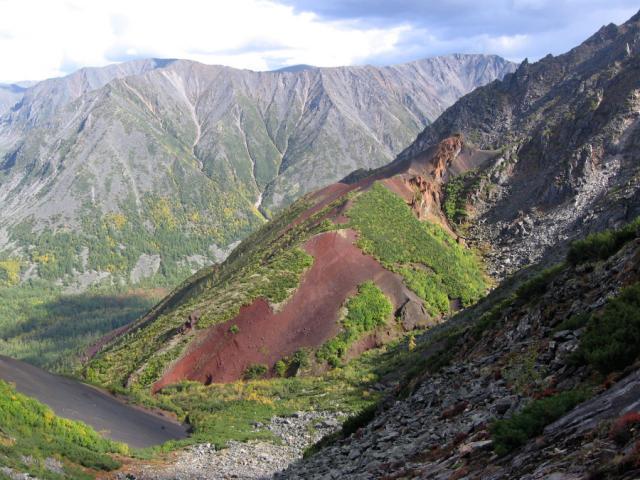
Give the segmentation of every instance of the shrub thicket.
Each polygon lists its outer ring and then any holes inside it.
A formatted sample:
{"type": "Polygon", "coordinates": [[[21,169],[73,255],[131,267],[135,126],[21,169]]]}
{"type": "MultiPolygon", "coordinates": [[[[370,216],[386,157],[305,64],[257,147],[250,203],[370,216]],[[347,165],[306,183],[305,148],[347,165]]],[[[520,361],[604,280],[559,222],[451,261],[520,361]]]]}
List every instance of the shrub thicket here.
{"type": "Polygon", "coordinates": [[[333,366],[339,365],[341,359],[347,351],[350,345],[363,335],[386,323],[393,310],[392,304],[380,289],[373,282],[369,281],[359,286],[357,295],[349,299],[346,305],[348,312],[342,323],[343,331],[320,347],[316,354],[318,359],[326,361],[333,366]]]}
{"type": "Polygon", "coordinates": [[[640,355],[640,282],[624,289],[618,297],[608,300],[602,313],[592,315],[588,321],[585,332],[581,338],[579,349],[577,353],[579,359],[591,365],[604,374],[614,371],[623,369],[634,362],[640,355]]]}
{"type": "Polygon", "coordinates": [[[582,390],[570,390],[545,398],[533,401],[520,412],[507,419],[496,420],[491,427],[491,432],[494,443],[494,450],[499,455],[504,455],[523,445],[530,439],[541,434],[545,426],[553,422],[588,398],[588,393],[582,390]]]}
{"type": "Polygon", "coordinates": [[[581,240],[574,241],[571,245],[567,255],[567,261],[573,265],[584,263],[588,261],[602,260],[607,258],[615,253],[626,243],[633,239],[638,237],[640,228],[640,216],[633,221],[621,228],[616,230],[608,230],[592,234],[581,240]]]}
{"type": "Polygon", "coordinates": [[[250,380],[257,379],[263,377],[267,373],[268,369],[266,365],[260,364],[250,364],[245,370],[243,376],[244,380],[250,380]]]}
{"type": "Polygon", "coordinates": [[[85,424],[57,417],[49,408],[35,400],[18,393],[10,384],[0,380],[0,433],[14,440],[0,443],[0,465],[5,462],[18,467],[28,469],[29,465],[21,465],[21,458],[27,455],[41,459],[54,455],[59,456],[75,464],[94,469],[113,470],[121,465],[108,454],[115,453],[123,454],[128,452],[127,446],[105,439],[85,424]]]}
{"type": "Polygon", "coordinates": [[[535,276],[520,285],[516,291],[516,295],[521,299],[525,301],[529,300],[544,293],[550,283],[564,268],[564,264],[558,264],[544,270],[535,276]]]}
{"type": "Polygon", "coordinates": [[[476,171],[470,171],[454,177],[444,186],[444,195],[443,210],[450,222],[458,224],[465,221],[468,216],[467,207],[467,203],[470,193],[479,189],[481,182],[481,178],[476,171]]]}
{"type": "Polygon", "coordinates": [[[458,244],[450,235],[437,225],[427,221],[419,221],[403,200],[379,183],[355,199],[354,204],[348,212],[351,224],[360,234],[358,245],[366,252],[377,258],[384,266],[401,274],[405,279],[409,287],[421,295],[431,312],[446,313],[450,305],[444,299],[460,299],[464,305],[468,305],[480,298],[486,290],[486,282],[478,258],[469,250],[458,244]]]}

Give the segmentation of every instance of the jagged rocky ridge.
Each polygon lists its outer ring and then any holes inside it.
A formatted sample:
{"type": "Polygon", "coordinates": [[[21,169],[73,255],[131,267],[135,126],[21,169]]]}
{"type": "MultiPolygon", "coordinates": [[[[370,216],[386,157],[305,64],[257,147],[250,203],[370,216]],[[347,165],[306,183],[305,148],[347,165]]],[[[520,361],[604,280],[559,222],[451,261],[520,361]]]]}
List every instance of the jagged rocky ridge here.
{"type": "Polygon", "coordinates": [[[25,91],[19,101],[0,118],[0,198],[4,255],[21,259],[23,279],[38,275],[45,278],[75,280],[70,287],[78,289],[111,276],[134,283],[157,273],[166,278],[178,278],[194,268],[223,259],[231,245],[263,222],[265,216],[309,191],[339,179],[354,169],[378,167],[390,161],[420,130],[460,96],[515,69],[513,64],[495,56],[452,55],[388,67],[316,68],[277,72],[254,72],[179,60],[144,60],[101,68],[86,68],[67,77],[43,81],[25,91]]]}
{"type": "Polygon", "coordinates": [[[467,184],[476,179],[475,187],[466,190],[471,229],[466,234],[479,245],[485,244],[494,250],[489,259],[496,275],[508,274],[555,251],[560,253],[570,239],[628,221],[640,213],[639,167],[640,152],[640,17],[636,15],[622,25],[608,24],[579,46],[558,57],[549,55],[535,63],[523,62],[516,72],[477,90],[458,101],[422,132],[414,143],[402,153],[400,157],[414,157],[430,146],[455,133],[463,134],[467,142],[481,148],[500,151],[497,161],[472,175],[467,184]]]}

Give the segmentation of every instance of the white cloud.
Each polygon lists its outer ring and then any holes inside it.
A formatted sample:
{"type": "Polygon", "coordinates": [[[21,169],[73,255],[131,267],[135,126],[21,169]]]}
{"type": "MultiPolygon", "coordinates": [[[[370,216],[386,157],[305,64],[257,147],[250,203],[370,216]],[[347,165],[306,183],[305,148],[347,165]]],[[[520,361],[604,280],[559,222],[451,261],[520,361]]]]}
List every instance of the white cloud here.
{"type": "Polygon", "coordinates": [[[529,45],[530,39],[528,35],[519,34],[515,35],[502,35],[495,37],[485,37],[484,42],[484,51],[495,52],[500,52],[500,54],[506,57],[512,57],[521,51],[527,46],[529,45]]]}
{"type": "Polygon", "coordinates": [[[291,7],[264,0],[182,0],[178,2],[163,0],[0,0],[0,80],[40,79],[60,75],[82,66],[98,66],[139,57],[187,58],[207,63],[262,70],[285,64],[308,63],[320,66],[331,66],[357,63],[363,59],[390,53],[407,27],[402,25],[379,28],[364,26],[352,21],[322,21],[314,13],[295,12],[291,7]]]}
{"type": "Polygon", "coordinates": [[[129,59],[150,57],[191,59],[206,63],[261,70],[299,63],[330,66],[370,63],[391,64],[439,54],[460,53],[494,53],[516,61],[527,58],[534,60],[548,53],[559,54],[583,41],[604,23],[624,21],[636,12],[638,0],[489,0],[479,3],[475,0],[450,0],[453,4],[420,0],[321,0],[0,0],[0,81],[33,80],[65,74],[83,66],[100,66],[129,59]]]}

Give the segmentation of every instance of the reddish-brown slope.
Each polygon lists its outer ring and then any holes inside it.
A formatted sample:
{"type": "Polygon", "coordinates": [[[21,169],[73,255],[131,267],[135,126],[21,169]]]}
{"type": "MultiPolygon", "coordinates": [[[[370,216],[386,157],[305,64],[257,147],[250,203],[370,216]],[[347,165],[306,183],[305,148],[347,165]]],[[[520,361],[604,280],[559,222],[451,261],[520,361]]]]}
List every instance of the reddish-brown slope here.
{"type": "Polygon", "coordinates": [[[386,270],[373,258],[364,254],[354,245],[355,233],[349,229],[336,232],[327,232],[311,238],[303,248],[314,257],[314,264],[304,276],[299,288],[279,312],[273,312],[265,299],[257,299],[251,304],[242,308],[238,316],[231,320],[202,331],[187,351],[154,386],[154,392],[167,385],[186,379],[207,383],[233,381],[241,378],[247,366],[258,363],[273,366],[277,360],[292,354],[302,347],[317,347],[339,332],[338,318],[340,309],[348,296],[354,294],[358,285],[367,280],[374,280],[389,297],[397,309],[415,297],[403,284],[400,277],[386,270]],[[229,331],[234,324],[240,330],[234,334],[229,331]]]}
{"type": "Polygon", "coordinates": [[[495,156],[495,152],[485,151],[465,147],[462,136],[452,136],[414,158],[400,162],[396,165],[391,164],[380,180],[392,191],[404,199],[413,210],[419,219],[427,219],[440,224],[454,234],[442,210],[443,193],[442,189],[448,178],[479,167],[489,159],[495,156]]]}
{"type": "MultiPolygon", "coordinates": [[[[327,233],[311,239],[304,248],[316,258],[314,264],[304,277],[298,290],[280,312],[272,312],[265,300],[259,299],[242,308],[237,317],[225,323],[199,332],[183,357],[176,361],[156,384],[155,389],[183,379],[222,382],[238,379],[248,365],[260,362],[272,366],[277,360],[294,352],[303,347],[316,347],[339,332],[337,322],[340,307],[348,295],[353,293],[359,283],[373,278],[392,299],[397,309],[401,307],[402,325],[407,329],[430,320],[422,307],[422,302],[406,288],[399,277],[387,271],[372,258],[366,256],[353,244],[354,232],[348,232],[345,237],[335,233],[327,233]],[[232,325],[237,325],[240,332],[234,335],[228,331],[232,325]]],[[[440,210],[442,198],[442,185],[449,177],[479,166],[495,154],[466,147],[461,136],[453,136],[413,158],[400,158],[388,165],[353,183],[335,183],[307,196],[310,207],[283,229],[282,234],[307,219],[350,192],[366,190],[376,181],[380,181],[406,201],[420,219],[429,219],[449,228],[448,222],[440,210]]],[[[176,291],[135,325],[138,329],[154,320],[161,312],[177,304],[187,295],[195,295],[206,277],[200,277],[196,282],[176,291]]],[[[322,215],[337,224],[348,223],[347,213],[352,201],[346,199],[322,215]]],[[[386,332],[377,332],[371,336],[363,339],[354,347],[354,351],[376,343],[386,332]]],[[[127,330],[112,335],[116,338],[127,330]]]]}

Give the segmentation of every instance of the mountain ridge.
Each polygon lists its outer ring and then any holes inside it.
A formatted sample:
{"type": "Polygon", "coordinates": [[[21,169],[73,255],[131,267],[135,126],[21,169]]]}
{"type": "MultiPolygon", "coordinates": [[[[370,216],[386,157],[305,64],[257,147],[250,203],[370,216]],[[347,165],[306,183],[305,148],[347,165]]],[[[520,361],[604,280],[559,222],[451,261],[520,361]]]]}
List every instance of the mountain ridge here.
{"type": "Polygon", "coordinates": [[[639,214],[635,167],[637,159],[638,103],[639,22],[636,15],[620,26],[611,24],[602,28],[579,46],[558,57],[548,56],[533,64],[524,61],[515,72],[464,97],[422,132],[414,143],[400,154],[401,158],[419,155],[423,149],[454,133],[462,133],[467,141],[481,148],[503,150],[497,163],[474,176],[490,175],[493,179],[481,182],[494,190],[489,196],[467,190],[467,204],[472,223],[470,235],[478,241],[500,246],[503,251],[492,260],[494,270],[502,275],[539,259],[560,244],[565,246],[570,239],[629,221],[639,214]]]}
{"type": "MultiPolygon", "coordinates": [[[[378,348],[396,359],[393,367],[382,365],[375,388],[387,395],[344,424],[343,431],[324,440],[306,458],[275,477],[422,478],[511,478],[515,475],[580,473],[578,477],[631,478],[637,473],[636,434],[627,432],[622,440],[614,440],[614,429],[636,405],[637,373],[638,348],[630,346],[637,325],[638,257],[638,219],[617,230],[577,239],[608,224],[620,226],[638,210],[638,146],[633,133],[638,124],[638,53],[626,44],[640,38],[640,26],[631,21],[620,27],[606,27],[566,56],[521,65],[515,73],[466,95],[423,131],[416,142],[386,166],[352,173],[346,180],[309,194],[244,241],[223,264],[200,272],[124,334],[106,341],[82,367],[85,377],[104,384],[148,389],[165,402],[189,402],[242,380],[266,386],[286,379],[338,378],[378,357],[378,348]],[[366,298],[374,312],[386,297],[396,320],[373,321],[366,328],[353,323],[353,304],[360,304],[365,284],[339,287],[342,314],[332,315],[324,337],[312,330],[327,313],[317,318],[301,306],[297,294],[314,306],[304,279],[312,278],[316,292],[346,277],[344,273],[316,279],[311,269],[331,270],[308,242],[322,243],[326,238],[331,246],[329,257],[351,274],[364,271],[378,292],[366,298]],[[466,291],[478,277],[467,257],[469,245],[482,254],[494,279],[509,278],[475,306],[488,282],[466,291]],[[363,254],[400,281],[391,287],[383,275],[348,262],[340,256],[355,246],[361,252],[345,254],[351,261],[363,254]],[[302,328],[275,319],[296,307],[302,328]],[[280,270],[282,244],[290,248],[294,268],[280,270]],[[404,287],[415,296],[404,302],[393,296],[404,287]],[[625,379],[616,384],[601,375],[614,373],[625,379]],[[443,251],[428,243],[434,236],[447,248],[443,251]],[[237,266],[254,262],[260,267],[241,271],[237,266]],[[286,352],[276,344],[279,338],[289,339],[286,352]],[[568,466],[565,448],[576,448],[568,466]],[[584,427],[575,423],[582,415],[590,419],[584,427]],[[259,334],[265,323],[273,331],[259,334]],[[628,207],[618,213],[619,202],[628,207]]],[[[207,429],[206,416],[191,402],[201,429],[207,429]]]]}
{"type": "Polygon", "coordinates": [[[67,78],[43,82],[29,89],[17,107],[0,118],[0,198],[5,204],[2,239],[6,251],[23,259],[23,279],[35,275],[84,285],[110,277],[126,278],[133,269],[175,277],[219,258],[222,251],[264,221],[264,216],[309,190],[333,182],[358,167],[372,168],[388,162],[424,125],[458,97],[478,85],[512,70],[514,65],[497,57],[463,55],[436,58],[388,68],[354,67],[308,70],[296,73],[250,72],[180,60],[152,60],[112,66],[105,71],[86,69],[67,78]],[[167,230],[160,248],[152,246],[155,229],[167,230]],[[137,251],[125,252],[134,243],[133,238],[144,239],[137,251]],[[56,239],[66,235],[68,249],[56,239]]]}

